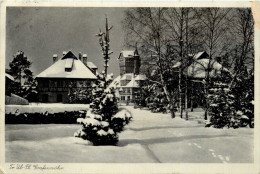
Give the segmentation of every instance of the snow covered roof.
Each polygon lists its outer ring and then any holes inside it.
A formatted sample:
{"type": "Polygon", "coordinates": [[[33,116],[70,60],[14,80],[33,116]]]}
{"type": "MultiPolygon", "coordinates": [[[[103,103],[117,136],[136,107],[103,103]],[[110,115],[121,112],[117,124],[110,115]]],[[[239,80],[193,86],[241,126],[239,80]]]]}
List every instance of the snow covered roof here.
{"type": "Polygon", "coordinates": [[[180,66],[181,64],[180,60],[179,62],[175,63],[172,68],[176,68],[180,66]]]}
{"type": "Polygon", "coordinates": [[[97,78],[81,61],[77,59],[77,58],[70,50],[67,54],[53,64],[35,77],[38,78],[64,78],[83,79],[97,79],[97,78]],[[65,68],[69,68],[72,70],[70,71],[65,71],[65,68]]]}
{"type": "Polygon", "coordinates": [[[144,75],[140,75],[142,74],[138,75],[135,77],[135,80],[146,80],[146,76],[144,75]]]}
{"type": "Polygon", "coordinates": [[[14,81],[13,75],[12,77],[10,74],[5,73],[5,77],[6,77],[11,80],[14,81]]]}
{"type": "Polygon", "coordinates": [[[195,60],[203,58],[207,58],[210,56],[204,51],[200,52],[198,52],[198,53],[194,55],[194,58],[195,60]]]}
{"type": "Polygon", "coordinates": [[[123,87],[132,88],[139,87],[138,83],[136,82],[134,78],[125,86],[123,87]]]}
{"type": "Polygon", "coordinates": [[[67,58],[65,64],[65,68],[72,68],[74,61],[74,59],[72,58],[67,58]]]}
{"type": "Polygon", "coordinates": [[[112,81],[112,83],[107,87],[110,88],[112,87],[117,88],[122,88],[120,87],[124,88],[125,87],[130,88],[139,87],[138,83],[137,82],[139,81],[146,80],[146,76],[144,75],[135,75],[132,73],[129,73],[125,74],[121,76],[119,76],[112,81]],[[126,81],[124,80],[130,81],[125,85],[121,85],[121,81],[126,81]]]}
{"type": "Polygon", "coordinates": [[[134,50],[124,50],[126,51],[121,51],[121,52],[123,55],[123,57],[130,57],[134,56],[134,50]]]}
{"type": "MultiPolygon", "coordinates": [[[[210,71],[210,77],[213,77],[220,73],[221,69],[222,69],[222,65],[217,62],[216,60],[204,59],[200,59],[195,61],[188,67],[188,76],[191,76],[197,78],[205,78],[206,76],[207,70],[205,69],[209,68],[213,70],[210,71]]],[[[225,68],[223,68],[223,70],[228,70],[225,68]]]]}
{"type": "Polygon", "coordinates": [[[92,62],[87,62],[87,66],[92,69],[97,69],[97,66],[92,62]]]}

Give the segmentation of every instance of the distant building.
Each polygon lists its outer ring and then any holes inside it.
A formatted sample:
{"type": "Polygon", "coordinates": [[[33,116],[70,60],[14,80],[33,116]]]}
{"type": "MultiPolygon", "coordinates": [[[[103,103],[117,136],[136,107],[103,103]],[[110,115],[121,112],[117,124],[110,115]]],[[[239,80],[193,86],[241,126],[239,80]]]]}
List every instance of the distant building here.
{"type": "Polygon", "coordinates": [[[40,102],[49,103],[53,103],[60,102],[64,103],[68,102],[68,94],[70,89],[87,88],[91,87],[93,82],[97,79],[96,75],[97,67],[91,62],[87,62],[87,55],[83,53],[83,57],[80,52],[78,58],[70,51],[68,52],[63,52],[63,56],[59,60],[57,54],[53,54],[53,64],[35,77],[38,83],[39,99],[40,102]]]}
{"type": "Polygon", "coordinates": [[[6,73],[5,74],[5,105],[27,105],[29,104],[28,100],[25,99],[19,96],[12,93],[13,92],[12,88],[14,84],[15,80],[10,74],[6,73]]]}
{"type": "Polygon", "coordinates": [[[123,103],[130,102],[128,103],[133,103],[135,98],[135,93],[140,87],[140,86],[145,79],[146,81],[146,76],[144,75],[136,75],[133,73],[128,73],[119,76],[116,78],[114,80],[109,86],[109,87],[113,87],[116,88],[116,91],[120,102],[123,103]]]}
{"type": "Polygon", "coordinates": [[[188,76],[193,79],[205,79],[207,74],[206,74],[208,69],[210,70],[209,72],[209,76],[210,78],[214,78],[221,73],[221,70],[226,70],[227,72],[227,69],[222,66],[216,59],[210,59],[208,54],[204,51],[202,52],[200,52],[194,55],[190,65],[188,67],[186,71],[188,76]]]}
{"type": "Polygon", "coordinates": [[[129,50],[125,51],[122,51],[119,56],[118,61],[119,59],[120,74],[121,75],[116,78],[115,78],[113,82],[108,86],[116,88],[116,91],[120,102],[123,103],[130,103],[134,102],[135,96],[135,92],[139,89],[141,84],[146,78],[146,76],[144,75],[139,74],[140,72],[140,68],[141,64],[140,61],[140,57],[137,51],[138,50],[129,50]]]}
{"type": "Polygon", "coordinates": [[[120,74],[121,75],[129,73],[139,74],[140,70],[140,57],[138,53],[137,49],[135,50],[129,50],[121,51],[121,52],[118,59],[119,60],[120,74]]]}
{"type": "MultiPolygon", "coordinates": [[[[207,76],[208,74],[210,79],[216,79],[223,71],[221,70],[228,71],[228,70],[221,65],[217,60],[212,58],[210,60],[209,56],[206,51],[202,51],[192,55],[189,55],[190,59],[189,60],[188,66],[183,70],[184,76],[186,76],[188,80],[189,85],[192,88],[188,88],[187,94],[188,96],[188,106],[196,107],[200,107],[204,105],[206,101],[202,100],[204,96],[203,92],[205,87],[205,83],[204,83],[207,76]]],[[[177,69],[181,66],[181,62],[177,62],[172,68],[176,68],[177,69]]],[[[183,100],[184,102],[184,97],[183,100]]]]}

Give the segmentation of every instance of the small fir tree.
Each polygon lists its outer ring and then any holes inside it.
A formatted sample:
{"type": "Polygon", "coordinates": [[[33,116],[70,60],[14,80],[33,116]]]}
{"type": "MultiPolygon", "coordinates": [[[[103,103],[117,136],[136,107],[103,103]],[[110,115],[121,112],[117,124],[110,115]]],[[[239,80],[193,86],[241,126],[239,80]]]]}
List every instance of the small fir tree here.
{"type": "Polygon", "coordinates": [[[98,79],[96,83],[91,87],[93,88],[92,93],[92,101],[90,105],[90,110],[86,114],[86,118],[80,118],[76,121],[81,124],[83,127],[74,134],[75,137],[80,137],[84,139],[88,140],[94,144],[92,145],[116,145],[118,141],[118,134],[123,130],[124,126],[128,124],[132,118],[130,111],[119,109],[118,106],[114,88],[104,90],[105,80],[103,72],[101,75],[98,75],[98,79]]]}
{"type": "Polygon", "coordinates": [[[113,27],[108,27],[107,17],[106,20],[106,32],[101,32],[97,35],[99,38],[99,42],[102,49],[104,61],[105,62],[104,66],[105,70],[101,74],[97,75],[97,79],[96,84],[93,85],[92,94],[92,101],[90,105],[90,110],[86,114],[86,118],[80,118],[76,121],[81,124],[82,124],[82,128],[77,132],[73,135],[88,140],[94,144],[92,145],[116,145],[118,141],[118,135],[123,129],[125,125],[129,123],[132,117],[129,111],[125,110],[119,110],[114,88],[107,87],[112,80],[112,75],[108,76],[107,75],[108,62],[110,59],[109,55],[113,53],[109,51],[110,38],[109,40],[109,30],[113,27]]]}
{"type": "Polygon", "coordinates": [[[208,95],[209,103],[209,113],[211,117],[210,120],[210,124],[214,126],[216,128],[221,128],[227,126],[229,127],[231,123],[232,114],[233,108],[231,107],[233,103],[233,97],[234,96],[230,95],[230,91],[227,86],[227,84],[219,82],[215,82],[214,85],[214,87],[209,90],[210,92],[209,97],[208,95]]]}

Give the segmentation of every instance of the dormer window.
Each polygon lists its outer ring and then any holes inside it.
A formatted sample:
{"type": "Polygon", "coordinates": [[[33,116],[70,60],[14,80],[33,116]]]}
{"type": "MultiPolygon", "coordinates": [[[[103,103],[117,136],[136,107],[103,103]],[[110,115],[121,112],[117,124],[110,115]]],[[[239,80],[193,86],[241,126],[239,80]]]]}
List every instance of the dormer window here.
{"type": "Polygon", "coordinates": [[[66,59],[65,68],[65,72],[71,72],[72,71],[73,63],[74,59],[72,58],[68,58],[66,59]]]}
{"type": "Polygon", "coordinates": [[[72,68],[65,68],[65,72],[71,72],[72,70],[72,68]]]}

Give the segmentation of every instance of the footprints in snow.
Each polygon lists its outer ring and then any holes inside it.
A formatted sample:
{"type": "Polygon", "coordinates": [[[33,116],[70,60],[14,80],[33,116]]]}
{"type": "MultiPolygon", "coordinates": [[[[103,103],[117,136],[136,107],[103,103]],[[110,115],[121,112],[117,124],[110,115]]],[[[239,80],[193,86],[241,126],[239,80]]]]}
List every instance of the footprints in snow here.
{"type": "Polygon", "coordinates": [[[213,149],[209,149],[209,150],[214,158],[218,157],[223,163],[227,163],[229,161],[229,157],[227,156],[225,156],[225,158],[221,155],[216,155],[213,149]]]}
{"type": "MultiPolygon", "coordinates": [[[[214,158],[218,158],[217,157],[224,163],[225,163],[229,162],[230,158],[227,156],[225,156],[225,158],[221,155],[216,155],[214,150],[212,149],[208,149],[211,154],[214,158]]],[[[192,144],[198,148],[200,148],[201,150],[202,147],[196,143],[188,143],[189,146],[192,146],[192,144]]]]}
{"type": "Polygon", "coordinates": [[[192,143],[198,148],[201,148],[201,146],[196,143],[192,143]]]}
{"type": "Polygon", "coordinates": [[[196,146],[198,148],[203,148],[201,146],[196,143],[188,143],[189,146],[193,145],[192,144],[196,146]]]}

